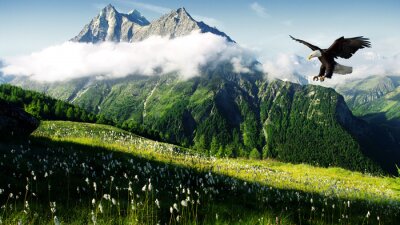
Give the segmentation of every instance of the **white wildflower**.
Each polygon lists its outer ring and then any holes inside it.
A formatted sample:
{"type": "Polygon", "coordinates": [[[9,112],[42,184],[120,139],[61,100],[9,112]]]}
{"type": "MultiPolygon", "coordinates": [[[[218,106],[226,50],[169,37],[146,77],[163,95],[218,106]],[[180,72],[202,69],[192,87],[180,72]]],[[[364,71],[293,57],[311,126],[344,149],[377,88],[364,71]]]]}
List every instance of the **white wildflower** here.
{"type": "Polygon", "coordinates": [[[177,203],[174,203],[173,206],[173,208],[177,211],[179,211],[177,203]]]}
{"type": "Polygon", "coordinates": [[[102,212],[103,214],[103,208],[101,202],[100,202],[98,206],[98,208],[101,214],[102,212]]]}
{"type": "Polygon", "coordinates": [[[60,225],[60,223],[57,217],[58,216],[54,216],[54,224],[56,225],[60,225]]]}
{"type": "Polygon", "coordinates": [[[187,207],[187,203],[186,200],[182,200],[181,203],[182,206],[187,207]]]}

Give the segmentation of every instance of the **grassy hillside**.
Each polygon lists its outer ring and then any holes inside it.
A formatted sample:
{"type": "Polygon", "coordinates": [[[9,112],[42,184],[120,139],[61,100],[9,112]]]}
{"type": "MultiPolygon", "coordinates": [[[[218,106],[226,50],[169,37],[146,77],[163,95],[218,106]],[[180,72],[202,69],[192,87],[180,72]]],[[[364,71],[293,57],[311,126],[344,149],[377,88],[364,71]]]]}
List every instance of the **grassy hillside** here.
{"type": "Polygon", "coordinates": [[[277,221],[282,224],[362,224],[393,224],[400,219],[400,183],[398,179],[387,177],[377,177],[337,168],[320,168],[302,164],[295,165],[271,160],[219,159],[202,156],[180,147],[148,140],[110,126],[70,122],[44,121],[32,135],[30,141],[25,143],[0,143],[0,169],[7,172],[0,173],[0,205],[4,205],[0,212],[1,220],[4,224],[14,224],[20,221],[24,224],[48,224],[60,221],[64,224],[165,224],[275,224],[277,221]]]}
{"type": "MultiPolygon", "coordinates": [[[[83,79],[70,81],[66,83],[37,84],[33,82],[19,84],[29,88],[45,91],[51,96],[69,101],[95,113],[102,113],[117,122],[117,126],[134,133],[154,139],[176,144],[197,150],[209,155],[218,156],[263,158],[272,157],[282,161],[298,163],[302,162],[322,166],[338,166],[348,169],[360,171],[381,172],[381,165],[377,165],[374,158],[369,158],[376,149],[368,149],[370,145],[362,143],[347,127],[351,127],[355,130],[366,133],[347,108],[339,94],[332,89],[314,86],[302,86],[287,82],[278,81],[270,82],[263,79],[263,75],[258,72],[246,75],[234,73],[228,63],[203,72],[202,76],[184,80],[176,74],[169,74],[161,76],[132,76],[111,80],[93,80],[83,79]],[[340,122],[339,118],[348,118],[340,122]]],[[[392,162],[386,171],[393,172],[394,166],[392,162]]]]}
{"type": "Polygon", "coordinates": [[[338,86],[337,89],[339,93],[343,94],[349,106],[356,115],[361,116],[369,115],[374,116],[379,115],[384,116],[386,120],[400,120],[400,78],[397,76],[373,76],[362,80],[357,80],[338,86]]]}

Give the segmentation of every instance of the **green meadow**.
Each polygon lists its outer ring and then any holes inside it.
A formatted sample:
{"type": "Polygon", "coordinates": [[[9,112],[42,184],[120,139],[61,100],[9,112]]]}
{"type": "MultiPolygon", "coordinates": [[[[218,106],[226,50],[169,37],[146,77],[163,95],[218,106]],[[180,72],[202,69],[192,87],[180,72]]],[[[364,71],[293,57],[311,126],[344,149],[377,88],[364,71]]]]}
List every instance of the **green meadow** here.
{"type": "Polygon", "coordinates": [[[239,158],[217,158],[206,156],[187,148],[149,140],[111,126],[85,123],[58,121],[42,121],[40,127],[26,140],[11,140],[0,144],[0,202],[0,224],[396,224],[400,219],[400,179],[395,177],[379,176],[336,168],[324,168],[301,164],[283,163],[272,159],[258,160],[239,158]]]}

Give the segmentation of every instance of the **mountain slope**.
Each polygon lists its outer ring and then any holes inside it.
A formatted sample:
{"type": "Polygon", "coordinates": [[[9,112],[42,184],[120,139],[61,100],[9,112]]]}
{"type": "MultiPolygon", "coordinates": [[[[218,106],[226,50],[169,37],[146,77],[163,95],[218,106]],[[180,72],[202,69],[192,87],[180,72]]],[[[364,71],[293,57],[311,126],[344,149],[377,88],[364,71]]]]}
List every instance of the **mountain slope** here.
{"type": "MultiPolygon", "coordinates": [[[[207,154],[222,156],[271,157],[292,162],[306,162],[312,164],[326,166],[339,166],[355,170],[376,172],[380,170],[368,157],[377,155],[376,150],[363,142],[373,138],[373,133],[367,125],[353,116],[341,96],[331,89],[313,86],[303,86],[281,81],[268,82],[258,69],[259,65],[256,61],[247,73],[237,73],[230,60],[211,67],[203,66],[200,70],[199,76],[189,79],[181,79],[185,74],[170,73],[151,76],[132,75],[124,78],[98,80],[94,78],[82,78],[63,82],[41,83],[17,78],[12,83],[46,93],[53,97],[68,101],[95,113],[100,113],[114,120],[122,128],[156,139],[178,144],[187,147],[192,147],[207,154]]],[[[182,7],[147,25],[138,27],[130,40],[114,39],[110,37],[121,37],[120,29],[109,29],[101,34],[97,40],[129,41],[142,40],[152,35],[158,35],[174,37],[188,34],[195,30],[202,32],[216,32],[204,24],[195,21],[182,7]]],[[[117,12],[111,5],[101,12],[108,18],[117,18],[117,12]]],[[[392,160],[387,166],[389,171],[394,171],[394,164],[392,160]]],[[[394,151],[390,150],[385,153],[383,159],[394,151]]],[[[217,33],[231,41],[224,33],[217,33]]],[[[397,163],[400,157],[392,157],[397,163]]]]}
{"type": "Polygon", "coordinates": [[[338,86],[337,89],[339,93],[343,94],[349,106],[356,115],[364,116],[371,114],[380,114],[386,117],[386,119],[400,119],[400,78],[393,76],[373,76],[368,78],[351,82],[338,86]]]}
{"type": "Polygon", "coordinates": [[[267,82],[261,73],[247,74],[236,74],[229,63],[214,70],[203,71],[202,76],[182,81],[177,74],[171,74],[151,77],[135,76],[111,80],[95,80],[81,79],[65,83],[35,84],[31,81],[29,87],[46,92],[57,98],[73,99],[73,103],[91,111],[104,114],[115,120],[125,129],[140,133],[146,129],[154,138],[186,146],[190,146],[213,155],[228,156],[247,156],[254,148],[264,157],[271,157],[292,162],[305,162],[316,165],[327,166],[339,166],[356,170],[377,171],[377,167],[367,158],[373,150],[362,144],[360,140],[371,135],[368,127],[352,115],[341,96],[332,89],[315,86],[304,86],[282,81],[267,82]]]}
{"type": "Polygon", "coordinates": [[[88,24],[87,24],[77,36],[71,39],[73,41],[84,42],[88,42],[95,43],[103,41],[112,41],[116,42],[125,41],[130,41],[134,34],[135,30],[140,29],[140,28],[149,24],[149,21],[138,12],[139,11],[134,10],[127,14],[119,13],[112,5],[108,5],[103,9],[102,9],[98,15],[88,24]]]}
{"type": "Polygon", "coordinates": [[[0,142],[0,171],[6,171],[0,174],[1,205],[14,210],[5,210],[1,218],[3,224],[15,224],[15,220],[24,223],[53,224],[56,220],[63,224],[80,224],[85,223],[112,224],[117,221],[123,225],[135,221],[141,224],[152,224],[156,221],[161,224],[191,223],[208,224],[275,224],[278,219],[280,224],[331,224],[339,219],[347,224],[359,224],[363,221],[374,222],[376,216],[380,216],[381,224],[395,224],[399,219],[400,192],[398,179],[391,177],[375,177],[370,175],[337,168],[320,168],[302,164],[295,165],[274,160],[218,159],[211,157],[202,157],[178,146],[152,141],[111,126],[83,123],[56,121],[43,121],[39,127],[30,137],[29,141],[9,142],[0,142]],[[367,211],[371,211],[371,219],[365,217],[367,211]],[[20,197],[19,193],[26,193],[24,198],[20,197]],[[49,210],[49,197],[52,204],[49,210]],[[8,200],[13,196],[13,201],[8,200]]]}
{"type": "Polygon", "coordinates": [[[198,31],[202,33],[208,32],[225,37],[228,41],[233,42],[233,41],[229,36],[215,28],[211,27],[204,23],[195,21],[184,8],[180,8],[175,11],[173,11],[150,23],[136,10],[131,11],[133,12],[127,14],[119,13],[112,5],[108,5],[88,24],[83,29],[78,35],[70,40],[80,42],[88,42],[95,43],[103,41],[124,42],[132,42],[144,40],[151,36],[165,36],[171,38],[187,35],[194,31],[198,31]]]}

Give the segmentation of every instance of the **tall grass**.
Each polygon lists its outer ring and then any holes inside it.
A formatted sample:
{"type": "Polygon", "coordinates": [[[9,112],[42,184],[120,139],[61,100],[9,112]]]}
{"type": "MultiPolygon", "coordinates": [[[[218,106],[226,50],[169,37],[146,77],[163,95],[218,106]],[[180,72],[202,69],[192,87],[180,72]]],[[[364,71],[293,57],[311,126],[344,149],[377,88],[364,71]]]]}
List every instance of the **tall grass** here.
{"type": "Polygon", "coordinates": [[[318,168],[305,165],[294,165],[270,160],[264,161],[237,159],[218,159],[202,156],[172,145],[150,141],[120,130],[107,126],[65,122],[43,122],[41,126],[34,134],[30,142],[0,144],[0,177],[0,219],[2,224],[100,224],[311,224],[393,224],[399,221],[400,204],[399,185],[396,178],[384,177],[377,177],[336,168],[318,168]]]}

